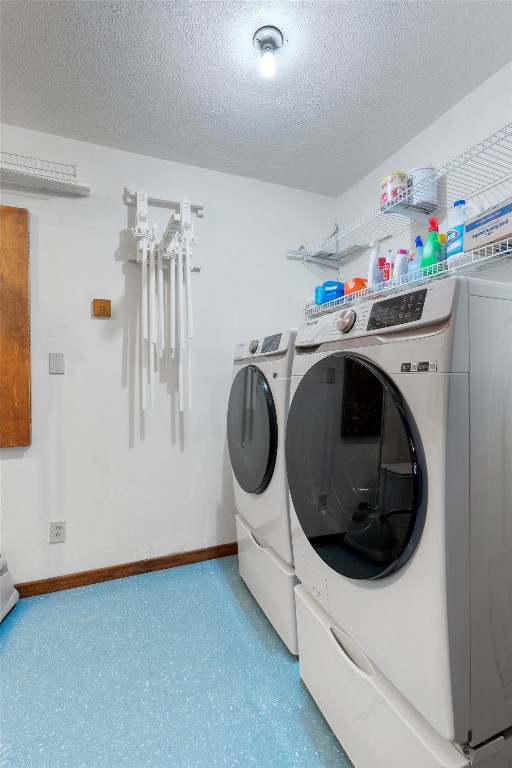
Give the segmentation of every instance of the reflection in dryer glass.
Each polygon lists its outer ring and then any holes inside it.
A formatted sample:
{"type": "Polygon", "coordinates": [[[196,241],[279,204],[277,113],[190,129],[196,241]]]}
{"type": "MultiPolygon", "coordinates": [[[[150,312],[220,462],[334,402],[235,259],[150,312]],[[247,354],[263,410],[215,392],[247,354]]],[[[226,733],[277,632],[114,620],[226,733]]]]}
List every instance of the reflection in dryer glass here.
{"type": "Polygon", "coordinates": [[[340,354],[319,362],[306,373],[294,395],[287,424],[286,453],[288,481],[293,502],[301,526],[318,555],[333,569],[350,578],[367,579],[385,575],[401,565],[415,525],[419,499],[419,473],[414,446],[398,392],[382,372],[358,358],[340,354]]]}

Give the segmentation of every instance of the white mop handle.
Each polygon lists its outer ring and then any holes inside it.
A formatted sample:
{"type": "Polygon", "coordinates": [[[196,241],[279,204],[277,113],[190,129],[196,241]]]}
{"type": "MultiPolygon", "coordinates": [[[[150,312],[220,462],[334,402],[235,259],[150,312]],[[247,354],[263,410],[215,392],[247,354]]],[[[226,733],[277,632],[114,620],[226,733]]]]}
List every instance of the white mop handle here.
{"type": "Polygon", "coordinates": [[[170,322],[170,333],[171,337],[170,342],[171,355],[174,355],[176,344],[176,257],[174,253],[172,253],[169,264],[170,270],[170,283],[169,300],[170,322]]]}
{"type": "Polygon", "coordinates": [[[187,346],[187,398],[188,406],[189,410],[192,410],[192,374],[191,357],[190,340],[187,346]]]}
{"type": "Polygon", "coordinates": [[[165,348],[165,323],[164,300],[163,269],[162,255],[161,248],[158,248],[157,255],[157,273],[158,281],[157,285],[158,299],[158,345],[160,356],[162,358],[165,348]]]}
{"type": "Polygon", "coordinates": [[[185,266],[186,278],[187,300],[187,317],[188,333],[189,339],[194,339],[193,324],[192,295],[191,274],[190,243],[190,229],[186,235],[185,244],[185,266]]]}
{"type": "Polygon", "coordinates": [[[156,303],[155,299],[156,291],[155,256],[155,251],[154,244],[151,244],[150,249],[149,272],[149,304],[150,326],[150,340],[152,344],[157,344],[157,339],[156,334],[157,330],[156,317],[156,303]]]}
{"type": "Polygon", "coordinates": [[[148,324],[147,279],[147,267],[148,263],[147,246],[147,239],[142,237],[141,242],[142,257],[141,270],[142,302],[142,339],[148,339],[148,324]]]}
{"type": "Polygon", "coordinates": [[[150,244],[149,271],[149,334],[148,357],[149,372],[150,394],[150,407],[153,408],[155,401],[155,382],[154,367],[155,363],[154,346],[156,342],[155,287],[155,260],[154,243],[150,244]]]}
{"type": "Polygon", "coordinates": [[[178,331],[179,353],[179,404],[180,412],[184,412],[184,373],[183,369],[185,354],[185,338],[184,315],[183,268],[183,261],[182,244],[180,240],[178,249],[177,262],[178,303],[178,312],[179,320],[178,331]]]}

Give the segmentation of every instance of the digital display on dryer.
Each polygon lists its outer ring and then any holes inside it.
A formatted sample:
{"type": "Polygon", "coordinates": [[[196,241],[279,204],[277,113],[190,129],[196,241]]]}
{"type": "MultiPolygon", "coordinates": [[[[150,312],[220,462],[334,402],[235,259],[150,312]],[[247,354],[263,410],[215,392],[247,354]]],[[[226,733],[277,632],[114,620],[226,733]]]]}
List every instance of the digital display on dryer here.
{"type": "Polygon", "coordinates": [[[279,345],[281,341],[282,334],[276,334],[276,335],[265,337],[262,345],[261,352],[262,354],[276,351],[279,349],[279,345]]]}
{"type": "Polygon", "coordinates": [[[367,329],[368,331],[411,322],[421,319],[423,309],[427,290],[425,289],[415,292],[406,294],[382,301],[377,302],[373,305],[368,322],[367,329]]]}

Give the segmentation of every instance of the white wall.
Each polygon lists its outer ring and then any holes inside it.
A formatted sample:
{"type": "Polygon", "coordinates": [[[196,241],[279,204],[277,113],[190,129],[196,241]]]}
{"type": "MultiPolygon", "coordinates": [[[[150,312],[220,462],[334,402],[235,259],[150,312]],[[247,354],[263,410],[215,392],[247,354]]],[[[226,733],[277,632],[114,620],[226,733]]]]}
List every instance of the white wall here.
{"type": "MultiPolygon", "coordinates": [[[[32,447],[2,449],[1,545],[17,582],[47,577],[223,543],[235,540],[234,503],[225,434],[226,403],[229,394],[233,351],[237,342],[295,325],[303,319],[303,306],[317,280],[302,264],[285,260],[286,251],[303,243],[310,248],[331,232],[336,212],[336,199],[6,126],[2,128],[2,150],[77,164],[80,180],[91,185],[92,196],[83,200],[4,191],[2,204],[29,208],[31,232],[32,447]],[[193,348],[194,412],[186,416],[184,440],[180,436],[165,382],[157,385],[158,408],[142,420],[138,406],[137,341],[137,305],[140,268],[127,260],[134,247],[130,231],[134,210],[123,204],[123,189],[129,184],[145,189],[156,196],[205,202],[206,218],[193,220],[197,235],[196,261],[204,269],[193,277],[196,337],[193,348]],[[113,319],[91,319],[91,299],[112,298],[113,319]],[[49,545],[49,520],[67,519],[67,542],[49,545]],[[48,375],[48,352],[65,352],[65,376],[48,375]]],[[[164,210],[150,210],[162,227],[168,215],[164,210]]]]}
{"type": "MultiPolygon", "coordinates": [[[[338,209],[337,220],[341,229],[379,206],[381,178],[392,170],[408,170],[422,165],[432,164],[438,169],[472,146],[512,121],[512,64],[509,64],[455,105],[447,112],[393,155],[338,198],[338,209]]],[[[343,260],[340,269],[341,280],[346,280],[354,276],[367,277],[369,250],[343,260]]],[[[401,247],[411,248],[414,243],[413,235],[426,232],[426,227],[413,225],[410,232],[389,240],[381,246],[381,254],[385,256],[388,248],[395,249],[401,247]]],[[[486,207],[512,194],[512,188],[510,184],[500,186],[487,194],[481,201],[486,207]]]]}
{"type": "MultiPolygon", "coordinates": [[[[234,345],[242,340],[271,333],[302,321],[304,302],[319,280],[298,262],[286,261],[285,252],[302,244],[310,248],[325,238],[336,219],[342,227],[378,206],[380,177],[389,171],[431,162],[438,167],[512,120],[512,64],[493,76],[338,199],[149,158],[3,125],[2,150],[77,164],[80,180],[92,185],[89,199],[71,199],[4,191],[2,204],[29,208],[31,220],[32,447],[1,450],[1,547],[18,582],[234,541],[234,504],[225,436],[225,417],[234,345]],[[198,241],[196,260],[204,270],[193,277],[195,306],[194,377],[194,411],[185,419],[185,437],[182,441],[165,381],[157,386],[158,408],[142,420],[138,406],[137,349],[137,308],[139,268],[131,262],[133,210],[123,204],[123,189],[129,185],[145,188],[156,196],[178,199],[185,195],[206,205],[206,218],[194,220],[198,241]],[[113,299],[113,319],[99,320],[90,317],[90,302],[93,297],[113,299]],[[67,519],[67,540],[64,544],[48,545],[49,520],[67,519]],[[66,375],[48,375],[49,351],[65,352],[66,375]]],[[[341,279],[366,274],[368,252],[342,262],[341,279]]],[[[163,227],[167,213],[152,208],[155,220],[163,227]]],[[[390,240],[389,248],[403,244],[390,240]]]]}

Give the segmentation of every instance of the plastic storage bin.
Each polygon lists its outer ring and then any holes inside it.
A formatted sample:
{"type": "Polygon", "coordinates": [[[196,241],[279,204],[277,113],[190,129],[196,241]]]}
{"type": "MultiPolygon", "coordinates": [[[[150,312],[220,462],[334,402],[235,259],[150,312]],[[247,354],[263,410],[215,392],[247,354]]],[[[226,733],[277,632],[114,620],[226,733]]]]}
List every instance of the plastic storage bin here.
{"type": "Polygon", "coordinates": [[[344,284],[337,281],[327,281],[315,288],[315,304],[322,304],[341,297],[344,295],[344,284]]]}

